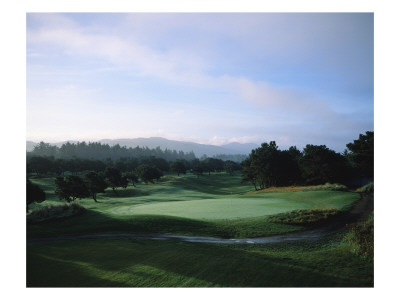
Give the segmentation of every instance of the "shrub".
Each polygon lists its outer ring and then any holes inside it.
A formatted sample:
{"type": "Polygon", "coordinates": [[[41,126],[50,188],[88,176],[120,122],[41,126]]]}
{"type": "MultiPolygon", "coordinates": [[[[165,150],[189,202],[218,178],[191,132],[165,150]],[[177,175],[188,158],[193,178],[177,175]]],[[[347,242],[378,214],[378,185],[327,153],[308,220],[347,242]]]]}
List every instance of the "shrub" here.
{"type": "Polygon", "coordinates": [[[366,221],[360,222],[354,225],[350,226],[350,231],[344,236],[343,240],[348,249],[353,253],[364,258],[368,259],[373,260],[374,252],[374,217],[372,213],[366,221]]]}
{"type": "Polygon", "coordinates": [[[59,205],[55,205],[45,206],[41,208],[35,209],[27,216],[27,222],[38,222],[67,217],[83,213],[85,210],[85,208],[79,204],[74,202],[66,204],[59,205]]]}
{"type": "Polygon", "coordinates": [[[298,225],[307,226],[316,225],[320,225],[329,221],[338,216],[340,212],[336,209],[332,208],[326,209],[318,209],[300,210],[296,210],[285,213],[278,214],[271,217],[268,219],[272,222],[291,225],[298,225]]]}

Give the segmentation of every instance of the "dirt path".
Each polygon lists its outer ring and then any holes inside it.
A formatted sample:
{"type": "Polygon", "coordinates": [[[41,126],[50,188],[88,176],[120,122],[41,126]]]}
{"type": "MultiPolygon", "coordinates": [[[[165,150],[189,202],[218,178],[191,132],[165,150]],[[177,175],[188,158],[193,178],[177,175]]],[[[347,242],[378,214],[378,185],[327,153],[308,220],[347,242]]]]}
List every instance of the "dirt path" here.
{"type": "Polygon", "coordinates": [[[162,240],[209,243],[228,244],[264,244],[290,241],[309,240],[316,240],[326,235],[346,229],[346,224],[350,224],[360,220],[365,220],[374,209],[373,200],[373,195],[362,195],[361,199],[354,204],[351,210],[344,215],[341,219],[321,228],[273,236],[267,237],[252,238],[232,239],[228,239],[212,237],[190,236],[154,234],[126,233],[118,233],[108,234],[106,233],[74,235],[68,235],[56,237],[36,238],[27,239],[28,244],[46,242],[78,240],[112,239],[139,239],[162,240]]]}

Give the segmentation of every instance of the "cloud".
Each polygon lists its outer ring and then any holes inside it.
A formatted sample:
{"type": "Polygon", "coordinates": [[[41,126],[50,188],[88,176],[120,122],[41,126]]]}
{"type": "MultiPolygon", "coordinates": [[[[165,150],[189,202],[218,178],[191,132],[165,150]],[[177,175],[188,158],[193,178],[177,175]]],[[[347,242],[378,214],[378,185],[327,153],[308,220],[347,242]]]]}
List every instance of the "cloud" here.
{"type": "MultiPolygon", "coordinates": [[[[111,32],[102,27],[83,26],[64,15],[56,14],[33,14],[32,18],[37,26],[28,27],[27,34],[28,52],[55,47],[67,55],[101,59],[115,65],[113,67],[128,67],[135,75],[159,79],[173,84],[220,90],[234,94],[241,99],[262,108],[279,107],[300,111],[309,111],[310,96],[297,89],[286,86],[280,87],[266,80],[254,80],[242,75],[236,76],[225,74],[218,76],[210,74],[217,58],[208,56],[219,44],[217,37],[227,37],[235,41],[234,46],[239,44],[245,47],[244,56],[254,52],[261,53],[266,50],[276,49],[280,61],[282,61],[282,51],[301,52],[306,48],[308,55],[312,55],[310,48],[317,39],[321,48],[322,43],[329,46],[338,39],[337,34],[345,31],[342,24],[330,29],[329,38],[325,37],[324,26],[315,26],[314,20],[326,25],[336,24],[337,16],[330,14],[323,16],[308,14],[238,14],[234,17],[230,14],[130,14],[122,15],[124,25],[131,24],[127,28],[135,31],[130,35],[123,31],[111,32]],[[195,36],[206,41],[206,45],[213,44],[208,52],[203,44],[198,50],[191,48],[190,42],[173,44],[180,39],[169,36],[182,28],[193,31],[195,36]],[[170,37],[170,44],[145,44],[137,33],[153,33],[156,29],[170,37]],[[261,28],[265,38],[260,38],[259,28],[261,28]]],[[[349,20],[342,16],[347,26],[349,27],[349,20]]],[[[298,53],[295,57],[300,60],[298,53]]]]}
{"type": "MultiPolygon", "coordinates": [[[[359,65],[364,65],[357,50],[369,44],[369,35],[356,35],[363,22],[352,20],[353,16],[286,14],[136,14],[112,15],[102,23],[91,22],[90,17],[83,23],[78,20],[86,16],[54,14],[28,14],[27,41],[27,51],[28,113],[32,114],[30,102],[40,108],[40,94],[33,99],[30,84],[39,78],[32,71],[40,70],[43,81],[52,82],[57,65],[47,61],[53,54],[66,61],[70,72],[60,79],[77,78],[73,73],[81,74],[79,78],[92,77],[94,73],[129,72],[125,80],[150,82],[161,89],[159,99],[172,99],[162,93],[162,87],[167,86],[171,89],[187,88],[197,101],[206,108],[196,120],[188,117],[194,109],[177,105],[166,112],[169,118],[180,116],[187,124],[196,125],[194,140],[220,144],[233,141],[254,141],[272,138],[289,143],[308,133],[312,135],[315,128],[323,129],[331,135],[335,128],[343,132],[355,126],[352,118],[356,118],[357,128],[361,128],[357,115],[349,117],[334,110],[334,104],[327,94],[316,92],[316,85],[301,89],[288,79],[290,74],[295,76],[296,80],[307,75],[302,73],[304,65],[313,76],[321,75],[323,81],[328,74],[338,81],[352,85],[359,65]],[[219,105],[226,110],[232,109],[223,105],[235,102],[235,111],[231,114],[234,122],[219,132],[202,124],[206,120],[216,128],[224,128],[220,118],[207,118],[219,105]],[[250,125],[261,112],[265,116],[254,135],[250,125]],[[284,80],[278,80],[273,75],[273,69],[283,73],[284,80]],[[199,132],[205,128],[212,139],[199,132]],[[355,71],[344,72],[348,64],[355,71]],[[234,127],[236,132],[231,134],[226,133],[234,127]],[[43,69],[35,68],[42,63],[43,69]],[[203,95],[196,96],[201,89],[203,95]],[[315,26],[317,20],[321,26],[315,26]],[[343,55],[350,49],[349,55],[343,55]],[[236,130],[239,126],[244,130],[236,130]]],[[[68,96],[76,103],[89,103],[88,108],[95,107],[82,89],[69,90],[60,88],[52,97],[58,101],[67,101],[68,96]]],[[[116,122],[126,128],[126,124],[138,125],[140,121],[131,121],[124,111],[113,109],[122,116],[116,122]]],[[[99,97],[103,100],[94,111],[102,116],[111,116],[112,105],[106,105],[107,113],[103,112],[107,99],[99,97]]],[[[179,137],[182,131],[181,126],[167,124],[169,131],[179,137]]],[[[137,108],[137,116],[140,120],[150,116],[137,108]]],[[[152,112],[153,116],[163,117],[164,111],[152,112]]],[[[77,115],[84,115],[79,112],[79,105],[73,106],[77,115]]],[[[148,130],[156,135],[158,126],[148,130]]],[[[368,59],[370,52],[368,48],[364,56],[368,59]]],[[[46,108],[56,110],[53,103],[46,108]]]]}
{"type": "Polygon", "coordinates": [[[173,118],[174,117],[178,116],[182,116],[185,112],[183,110],[179,110],[172,113],[173,118]]]}

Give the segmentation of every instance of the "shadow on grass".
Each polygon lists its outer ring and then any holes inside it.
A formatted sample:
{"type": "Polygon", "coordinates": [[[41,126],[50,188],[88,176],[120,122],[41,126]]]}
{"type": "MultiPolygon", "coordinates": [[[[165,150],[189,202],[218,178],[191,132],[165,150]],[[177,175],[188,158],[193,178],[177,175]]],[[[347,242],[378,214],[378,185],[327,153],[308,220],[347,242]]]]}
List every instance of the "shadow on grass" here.
{"type": "Polygon", "coordinates": [[[224,226],[209,222],[171,216],[155,215],[122,216],[116,218],[104,213],[100,213],[92,210],[87,210],[84,214],[58,220],[51,220],[35,224],[27,224],[27,238],[40,237],[59,236],[64,235],[102,233],[113,233],[117,232],[122,233],[126,232],[145,233],[172,234],[201,235],[209,236],[230,237],[230,233],[228,233],[224,226]]]}
{"type": "Polygon", "coordinates": [[[240,247],[209,244],[196,244],[179,242],[138,240],[124,241],[116,240],[85,241],[63,242],[28,246],[27,273],[27,286],[99,287],[103,286],[183,287],[210,286],[233,287],[321,287],[370,286],[371,282],[366,281],[364,275],[358,273],[362,266],[358,260],[346,253],[338,253],[334,250],[326,251],[321,255],[319,250],[313,255],[306,255],[299,250],[298,254],[286,252],[250,251],[245,246],[240,247]]]}
{"type": "Polygon", "coordinates": [[[121,188],[116,189],[116,194],[112,189],[108,189],[107,188],[106,193],[102,194],[103,198],[104,196],[107,197],[114,198],[118,199],[119,197],[124,198],[131,197],[146,196],[150,195],[150,191],[147,191],[142,189],[134,188],[131,185],[130,187],[125,189],[121,188]]]}

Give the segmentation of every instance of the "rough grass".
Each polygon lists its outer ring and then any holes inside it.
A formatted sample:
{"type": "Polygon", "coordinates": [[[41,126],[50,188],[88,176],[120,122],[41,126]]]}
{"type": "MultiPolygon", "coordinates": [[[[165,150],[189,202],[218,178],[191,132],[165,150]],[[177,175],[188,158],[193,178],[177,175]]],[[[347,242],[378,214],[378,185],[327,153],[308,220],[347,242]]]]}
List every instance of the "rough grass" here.
{"type": "Polygon", "coordinates": [[[349,232],[346,235],[343,240],[350,251],[355,254],[371,261],[373,261],[374,253],[374,216],[373,211],[367,220],[359,222],[353,225],[349,228],[349,232]]]}
{"type": "Polygon", "coordinates": [[[85,208],[81,205],[77,203],[67,203],[55,205],[45,206],[32,210],[27,216],[27,222],[30,223],[40,222],[69,217],[81,214],[85,212],[85,208]]]}
{"type": "Polygon", "coordinates": [[[299,186],[277,187],[270,187],[260,190],[251,192],[255,194],[260,193],[268,193],[289,192],[310,191],[348,191],[348,188],[344,185],[340,184],[336,184],[326,183],[323,185],[319,185],[299,186]]]}
{"type": "Polygon", "coordinates": [[[270,217],[269,220],[272,222],[284,224],[306,226],[312,226],[321,225],[331,221],[340,215],[340,211],[334,208],[329,208],[327,209],[322,209],[300,210],[296,210],[289,212],[275,215],[270,217]]]}
{"type": "Polygon", "coordinates": [[[271,193],[286,192],[297,192],[302,191],[306,189],[310,189],[318,187],[317,185],[313,186],[296,186],[278,187],[270,187],[260,190],[251,192],[255,194],[262,193],[266,193],[273,192],[271,193]]]}
{"type": "Polygon", "coordinates": [[[356,190],[357,192],[362,193],[373,193],[374,191],[374,183],[372,182],[368,184],[361,187],[356,190]]]}
{"type": "Polygon", "coordinates": [[[321,185],[310,187],[305,188],[303,191],[348,191],[348,189],[345,185],[334,183],[336,184],[326,183],[323,185],[321,185]]]}

